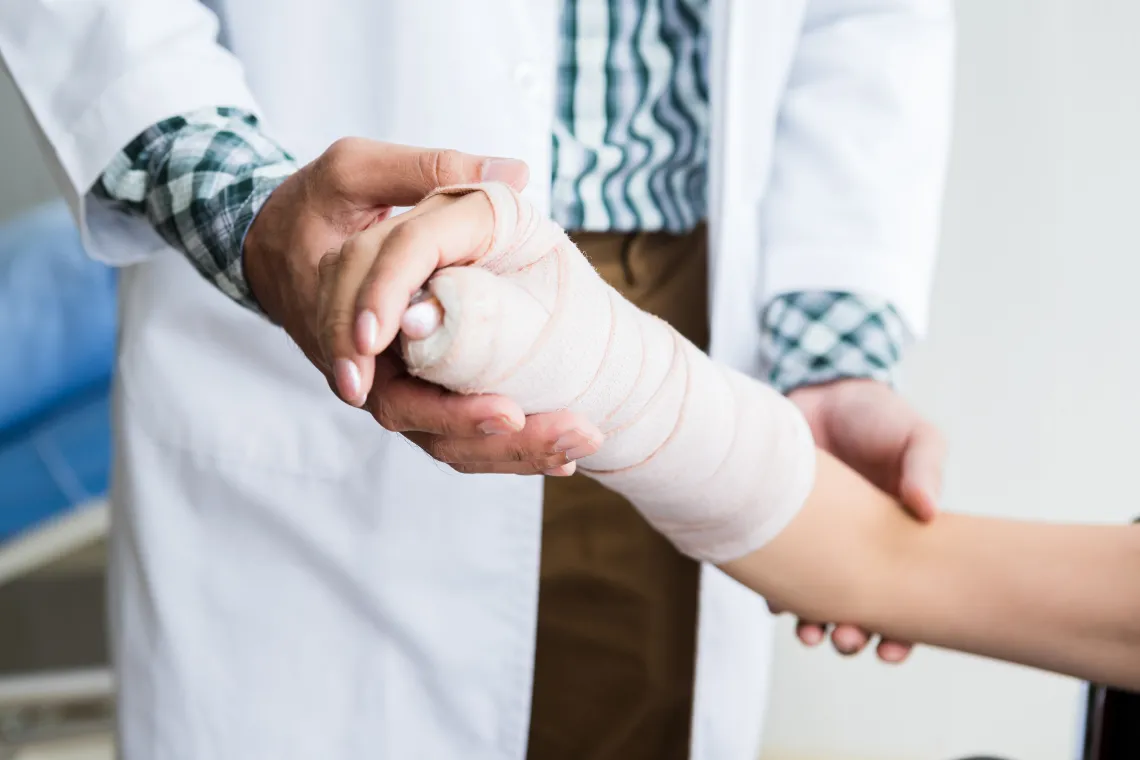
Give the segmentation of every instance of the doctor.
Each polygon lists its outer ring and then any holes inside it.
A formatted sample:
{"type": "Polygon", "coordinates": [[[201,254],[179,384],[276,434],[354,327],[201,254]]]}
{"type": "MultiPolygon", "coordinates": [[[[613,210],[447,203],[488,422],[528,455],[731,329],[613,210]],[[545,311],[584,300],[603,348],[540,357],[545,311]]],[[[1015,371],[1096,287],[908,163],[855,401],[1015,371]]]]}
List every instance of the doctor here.
{"type": "MultiPolygon", "coordinates": [[[[122,752],[130,760],[177,758],[673,758],[754,760],[759,748],[771,622],[764,605],[724,576],[668,553],[622,506],[564,476],[599,443],[595,429],[565,413],[525,419],[508,399],[441,396],[359,350],[390,326],[384,314],[315,314],[319,260],[353,233],[442,184],[500,178],[521,187],[577,234],[618,283],[706,339],[714,357],[770,379],[804,407],[818,440],[926,517],[933,515],[943,454],[937,434],[887,384],[903,344],[924,332],[948,130],[952,23],[947,0],[506,0],[495,5],[445,0],[214,1],[216,16],[194,0],[19,0],[0,5],[0,55],[22,93],[93,256],[124,266],[118,372],[111,615],[121,692],[122,752]],[[547,478],[458,475],[376,425],[376,419],[463,472],[549,473],[547,478]],[[672,593],[650,596],[665,573],[672,593]],[[436,145],[466,153],[398,147],[436,145]]],[[[385,282],[430,263],[430,240],[420,260],[391,263],[385,282]]],[[[865,646],[866,634],[841,626],[832,636],[847,651],[865,646]]],[[[883,659],[902,659],[906,645],[882,643],[883,659]]],[[[824,630],[806,624],[801,637],[818,642],[824,630]]]]}

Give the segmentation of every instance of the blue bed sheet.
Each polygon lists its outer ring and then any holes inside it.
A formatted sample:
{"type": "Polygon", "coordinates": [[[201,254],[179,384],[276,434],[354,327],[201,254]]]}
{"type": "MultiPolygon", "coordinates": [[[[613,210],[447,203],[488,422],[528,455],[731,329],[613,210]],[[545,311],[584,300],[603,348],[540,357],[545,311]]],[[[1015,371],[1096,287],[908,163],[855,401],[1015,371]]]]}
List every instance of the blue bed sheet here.
{"type": "Polygon", "coordinates": [[[89,389],[33,424],[0,436],[0,539],[1,543],[85,502],[105,495],[108,488],[111,460],[109,385],[103,384],[89,389]]]}
{"type": "Polygon", "coordinates": [[[0,432],[48,412],[94,384],[106,382],[112,372],[116,334],[116,279],[114,270],[87,257],[65,203],[54,201],[0,226],[0,432]]]}
{"type": "Polygon", "coordinates": [[[52,516],[107,493],[111,459],[109,397],[116,333],[116,278],[113,270],[88,258],[65,204],[55,201],[0,226],[0,543],[37,525],[52,516]]]}

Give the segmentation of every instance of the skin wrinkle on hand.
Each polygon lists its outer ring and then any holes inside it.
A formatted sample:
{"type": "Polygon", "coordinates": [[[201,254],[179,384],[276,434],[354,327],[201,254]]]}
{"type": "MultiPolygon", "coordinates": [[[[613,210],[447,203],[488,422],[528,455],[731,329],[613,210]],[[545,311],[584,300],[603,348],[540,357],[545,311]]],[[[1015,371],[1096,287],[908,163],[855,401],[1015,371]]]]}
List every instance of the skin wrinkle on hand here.
{"type": "Polygon", "coordinates": [[[412,375],[460,393],[490,393],[514,399],[527,414],[569,409],[609,432],[599,452],[581,460],[579,471],[629,499],[649,521],[689,556],[716,563],[742,556],[770,541],[799,511],[813,483],[816,449],[801,411],[775,390],[714,362],[665,322],[634,307],[603,281],[562,229],[506,185],[491,183],[442,189],[443,194],[485,193],[491,204],[495,228],[492,247],[473,264],[439,269],[402,318],[404,359],[412,375]]]}

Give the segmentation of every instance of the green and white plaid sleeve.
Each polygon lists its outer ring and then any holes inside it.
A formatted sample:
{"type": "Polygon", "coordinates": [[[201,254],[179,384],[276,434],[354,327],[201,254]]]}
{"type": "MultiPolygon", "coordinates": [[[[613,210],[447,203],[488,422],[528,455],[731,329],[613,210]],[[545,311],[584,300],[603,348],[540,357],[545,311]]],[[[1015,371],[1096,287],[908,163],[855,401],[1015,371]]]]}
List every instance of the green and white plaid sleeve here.
{"type": "Polygon", "coordinates": [[[764,313],[762,323],[765,351],[771,367],[770,382],[783,393],[802,387],[848,378],[869,378],[893,384],[895,370],[907,338],[907,331],[901,316],[886,300],[861,296],[851,293],[812,291],[785,294],[773,300],[764,313]]]}
{"type": "Polygon", "coordinates": [[[242,257],[244,238],[258,211],[273,191],[297,168],[292,156],[261,132],[256,116],[233,108],[210,108],[165,120],[147,129],[117,154],[92,191],[99,197],[126,212],[145,218],[168,244],[184,253],[199,273],[239,304],[260,313],[244,275],[242,257]]]}

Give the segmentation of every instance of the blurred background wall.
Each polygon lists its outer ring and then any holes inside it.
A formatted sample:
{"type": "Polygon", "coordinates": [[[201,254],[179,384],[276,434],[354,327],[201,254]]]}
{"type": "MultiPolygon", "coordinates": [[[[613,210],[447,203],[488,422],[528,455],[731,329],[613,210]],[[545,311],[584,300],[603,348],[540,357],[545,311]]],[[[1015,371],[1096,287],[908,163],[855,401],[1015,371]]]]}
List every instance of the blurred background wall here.
{"type": "MultiPolygon", "coordinates": [[[[1140,326],[1140,224],[1140,45],[1140,4],[1133,0],[961,0],[959,7],[958,106],[931,336],[907,363],[906,390],[945,431],[952,449],[944,503],[951,509],[1015,517],[1123,522],[1140,513],[1140,500],[1133,497],[1140,409],[1133,386],[1140,364],[1135,333],[1140,326]]],[[[1079,685],[1069,680],[962,656],[921,649],[904,668],[887,668],[865,655],[850,661],[798,646],[786,619],[777,654],[765,760],[950,760],[975,752],[1022,760],[1072,760],[1077,739],[1079,685]]],[[[10,83],[0,80],[0,220],[55,194],[10,83]]]]}
{"type": "Polygon", "coordinates": [[[37,142],[27,124],[23,105],[6,73],[0,71],[0,220],[4,220],[38,203],[57,196],[57,192],[41,159],[37,142]]]}
{"type": "MultiPolygon", "coordinates": [[[[1132,0],[960,0],[958,7],[959,41],[955,138],[945,205],[943,238],[929,341],[909,358],[905,389],[945,431],[951,448],[944,504],[949,509],[1013,517],[1123,522],[1140,513],[1135,486],[1140,408],[1135,388],[1140,363],[1140,298],[1136,298],[1140,269],[1140,44],[1140,4],[1132,0]]],[[[1072,760],[1076,741],[1078,685],[1070,680],[956,655],[922,649],[902,668],[885,668],[866,655],[849,662],[829,653],[806,651],[792,640],[790,620],[780,642],[765,759],[947,760],[982,753],[1018,760],[1072,760]]]]}

